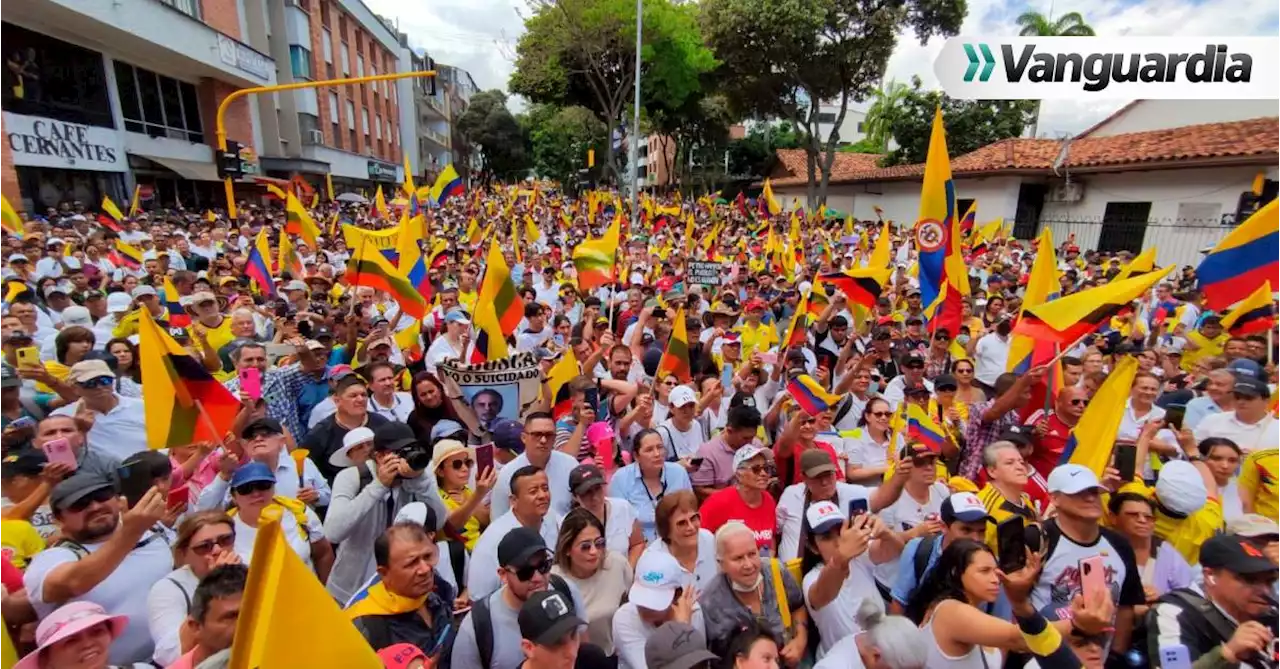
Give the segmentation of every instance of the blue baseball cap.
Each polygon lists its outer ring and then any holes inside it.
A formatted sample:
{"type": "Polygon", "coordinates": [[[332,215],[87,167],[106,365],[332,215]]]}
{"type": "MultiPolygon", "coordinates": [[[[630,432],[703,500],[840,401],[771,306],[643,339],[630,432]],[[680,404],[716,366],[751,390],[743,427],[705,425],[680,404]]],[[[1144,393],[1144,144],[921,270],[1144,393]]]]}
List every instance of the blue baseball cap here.
{"type": "Polygon", "coordinates": [[[274,483],[276,480],[274,474],[268,466],[262,463],[254,461],[240,467],[233,473],[230,485],[233,489],[245,484],[257,482],[266,481],[274,483]]]}
{"type": "MultiPolygon", "coordinates": [[[[455,421],[447,419],[443,419],[436,422],[431,431],[430,437],[432,444],[444,438],[451,437],[459,433],[466,433],[466,429],[459,423],[455,421]]],[[[467,438],[464,436],[461,440],[465,443],[467,438]]]]}
{"type": "Polygon", "coordinates": [[[1238,358],[1229,363],[1226,369],[1239,377],[1243,376],[1261,380],[1261,374],[1262,368],[1254,360],[1243,358],[1238,358]]]}
{"type": "Polygon", "coordinates": [[[521,439],[523,432],[523,424],[516,420],[508,418],[499,418],[491,424],[490,431],[493,442],[496,448],[502,449],[518,455],[524,452],[523,443],[521,439]]]}
{"type": "Polygon", "coordinates": [[[465,312],[459,309],[453,309],[446,314],[444,320],[445,323],[455,323],[470,324],[470,320],[465,312]]]}

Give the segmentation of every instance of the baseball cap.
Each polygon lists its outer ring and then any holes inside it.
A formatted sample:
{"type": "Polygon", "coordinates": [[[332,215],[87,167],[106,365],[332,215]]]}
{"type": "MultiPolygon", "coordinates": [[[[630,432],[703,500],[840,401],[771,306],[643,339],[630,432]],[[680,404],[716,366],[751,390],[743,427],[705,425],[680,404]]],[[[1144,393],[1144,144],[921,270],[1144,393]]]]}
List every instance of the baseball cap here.
{"type": "Polygon", "coordinates": [[[651,669],[689,669],[709,660],[719,660],[718,656],[708,651],[705,642],[705,635],[689,624],[676,621],[670,621],[663,624],[651,633],[645,643],[645,664],[651,669]]]}
{"type": "Polygon", "coordinates": [[[67,508],[87,496],[103,489],[115,489],[114,483],[106,477],[100,474],[84,471],[78,472],[58,483],[50,493],[50,507],[55,511],[67,508]]]}
{"type": "Polygon", "coordinates": [[[1065,464],[1057,467],[1051,472],[1046,482],[1046,488],[1049,493],[1059,493],[1073,495],[1092,490],[1099,490],[1103,489],[1096,475],[1091,469],[1079,464],[1065,464]]]}
{"type": "Polygon", "coordinates": [[[106,377],[114,379],[115,375],[104,360],[90,359],[81,361],[71,366],[68,378],[75,383],[85,383],[97,378],[106,377]]]}
{"type": "Polygon", "coordinates": [[[1273,573],[1277,571],[1277,566],[1256,547],[1249,542],[1247,538],[1232,534],[1222,534],[1211,538],[1201,545],[1200,554],[1200,566],[1212,569],[1225,569],[1235,574],[1246,575],[1273,573]]]}
{"type": "Polygon", "coordinates": [[[1245,397],[1258,398],[1269,398],[1270,391],[1266,383],[1255,377],[1239,375],[1232,389],[1234,393],[1245,397]]]}
{"type": "Polygon", "coordinates": [[[1241,376],[1248,376],[1254,378],[1261,378],[1261,368],[1256,361],[1245,358],[1239,358],[1234,360],[1227,365],[1226,369],[1236,374],[1238,378],[1241,376]]]}
{"type": "Polygon", "coordinates": [[[1177,408],[1184,408],[1190,400],[1195,398],[1195,393],[1188,389],[1181,389],[1163,393],[1155,400],[1154,405],[1162,409],[1177,408]]]}
{"type": "Polygon", "coordinates": [[[285,433],[283,428],[279,422],[272,418],[263,416],[248,423],[241,431],[241,439],[250,439],[260,434],[276,435],[285,433]]]}
{"type": "Polygon", "coordinates": [[[601,469],[595,465],[587,464],[582,464],[572,470],[569,477],[569,488],[573,495],[581,495],[605,484],[605,478],[601,469]]]}
{"type": "Polygon", "coordinates": [[[832,529],[845,523],[846,517],[837,505],[829,501],[820,501],[811,504],[805,513],[805,518],[814,534],[824,534],[832,529]]]}
{"type": "Polygon", "coordinates": [[[836,471],[836,467],[829,454],[825,451],[821,449],[807,449],[801,455],[799,461],[801,471],[805,477],[815,477],[825,473],[836,471]]]}
{"type": "Polygon", "coordinates": [[[916,352],[912,352],[903,357],[902,364],[905,367],[922,367],[926,364],[923,356],[916,352]]]}
{"type": "Polygon", "coordinates": [[[312,338],[316,340],[328,339],[333,340],[334,336],[332,329],[326,326],[320,326],[313,329],[312,338]]]}
{"type": "Polygon", "coordinates": [[[294,279],[290,281],[283,287],[286,292],[293,291],[307,291],[308,289],[307,285],[301,280],[294,279]]]}
{"type": "Polygon", "coordinates": [[[132,303],[130,296],[122,292],[115,292],[107,294],[107,312],[121,312],[128,311],[132,303]]]}
{"type": "Polygon", "coordinates": [[[44,452],[38,448],[28,447],[10,453],[4,457],[2,461],[3,465],[0,469],[0,478],[9,479],[15,476],[38,476],[47,462],[47,458],[44,452]]]}
{"type": "Polygon", "coordinates": [[[234,489],[246,484],[265,481],[274,483],[276,479],[270,468],[265,464],[256,461],[252,461],[236,469],[232,476],[230,483],[230,487],[234,489]]]}
{"type": "Polygon", "coordinates": [[[745,305],[745,311],[764,310],[767,306],[765,302],[758,298],[754,298],[747,301],[745,305]]]}
{"type": "Polygon", "coordinates": [[[141,285],[134,288],[131,293],[132,299],[139,299],[146,296],[150,296],[154,297],[157,296],[157,292],[153,287],[145,285],[141,285]]]}
{"type": "Polygon", "coordinates": [[[735,453],[733,459],[733,467],[735,471],[744,467],[749,461],[758,456],[766,453],[765,449],[753,443],[740,447],[735,453]]]}
{"type": "Polygon", "coordinates": [[[1180,460],[1172,460],[1164,464],[1159,472],[1155,488],[1156,496],[1161,504],[1167,509],[1179,515],[1189,515],[1201,509],[1207,501],[1208,497],[1202,476],[1192,463],[1180,460]]]}
{"type": "Polygon", "coordinates": [[[326,349],[326,345],[314,339],[309,339],[304,341],[304,346],[310,351],[323,351],[326,349]]]}
{"type": "Polygon", "coordinates": [[[514,419],[506,418],[498,418],[490,426],[490,434],[495,447],[517,454],[523,453],[524,449],[522,440],[523,424],[514,419]]]}
{"type": "Polygon", "coordinates": [[[682,384],[671,391],[668,402],[671,407],[681,407],[692,403],[696,403],[697,399],[696,395],[692,389],[682,384]]]}
{"type": "Polygon", "coordinates": [[[713,346],[717,344],[721,346],[732,345],[740,345],[741,343],[740,336],[734,332],[726,332],[726,333],[716,338],[715,342],[713,342],[713,346]]]}
{"type": "Polygon", "coordinates": [[[923,443],[911,441],[903,445],[899,452],[899,460],[933,457],[938,457],[939,453],[931,449],[923,443]]]}
{"type": "Polygon", "coordinates": [[[412,429],[407,424],[396,421],[392,421],[378,426],[374,430],[374,448],[378,451],[398,451],[410,445],[417,443],[417,438],[412,429]]]}
{"type": "Polygon", "coordinates": [[[64,326],[71,326],[92,327],[93,320],[89,310],[85,307],[77,305],[73,305],[65,308],[61,313],[62,321],[64,326]]]}
{"type": "Polygon", "coordinates": [[[976,522],[985,520],[990,522],[994,522],[979,498],[973,492],[957,492],[944,499],[941,504],[939,514],[943,523],[948,525],[956,521],[967,522],[976,522]]]}
{"type": "Polygon", "coordinates": [[[675,600],[677,589],[688,586],[688,578],[678,561],[668,552],[651,550],[643,552],[636,565],[634,581],[629,590],[629,601],[639,607],[653,611],[666,611],[675,600]]]}
{"type": "Polygon", "coordinates": [[[391,645],[377,651],[377,655],[382,662],[385,669],[408,669],[415,660],[428,661],[427,654],[416,646],[410,643],[405,642],[391,645]]]}
{"type": "Polygon", "coordinates": [[[217,298],[212,292],[204,291],[198,291],[181,300],[182,305],[197,305],[209,302],[216,302],[217,298]]]}
{"type": "Polygon", "coordinates": [[[331,366],[325,373],[325,380],[339,380],[355,373],[353,369],[349,365],[343,364],[340,364],[331,366]]]}
{"type": "Polygon", "coordinates": [[[23,254],[12,254],[8,260],[10,265],[17,263],[30,263],[29,259],[23,254]]]}
{"type": "Polygon", "coordinates": [[[463,438],[458,440],[465,440],[465,428],[457,422],[452,420],[445,419],[436,422],[431,431],[430,438],[433,443],[445,438],[455,438],[460,432],[464,434],[463,438]]]}
{"type": "Polygon", "coordinates": [[[950,374],[942,374],[933,379],[934,390],[940,392],[950,390],[958,390],[958,383],[955,377],[950,374]]]}
{"type": "Polygon", "coordinates": [[[553,646],[559,643],[565,636],[587,623],[576,615],[572,601],[556,590],[551,589],[534,593],[523,603],[517,616],[521,637],[541,646],[553,646]]]}
{"type": "Polygon", "coordinates": [[[448,311],[444,318],[444,323],[460,323],[466,325],[470,325],[470,320],[465,312],[458,309],[448,311]]]}
{"type": "Polygon", "coordinates": [[[359,445],[374,441],[374,433],[370,428],[362,426],[349,431],[344,435],[342,446],[329,456],[329,464],[338,468],[345,468],[358,464],[349,458],[349,452],[359,445]]]}
{"type": "Polygon", "coordinates": [[[1226,523],[1226,533],[1249,538],[1272,537],[1280,534],[1280,527],[1277,522],[1258,514],[1250,513],[1233,518],[1226,523]]]}
{"type": "Polygon", "coordinates": [[[1019,447],[1029,446],[1031,444],[1032,428],[1025,426],[1013,425],[1002,431],[998,436],[997,441],[1008,441],[1019,447]]]}
{"type": "Polygon", "coordinates": [[[497,550],[498,562],[500,566],[518,568],[527,565],[532,558],[543,553],[549,554],[550,550],[537,530],[522,526],[511,530],[500,541],[497,550]]]}

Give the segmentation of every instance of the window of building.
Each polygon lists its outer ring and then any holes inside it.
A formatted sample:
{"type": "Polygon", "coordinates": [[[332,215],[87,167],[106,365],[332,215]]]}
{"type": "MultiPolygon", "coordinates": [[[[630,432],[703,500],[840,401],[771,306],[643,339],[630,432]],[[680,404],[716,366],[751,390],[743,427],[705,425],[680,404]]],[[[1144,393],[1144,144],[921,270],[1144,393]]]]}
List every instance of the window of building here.
{"type": "Polygon", "coordinates": [[[367,109],[362,109],[362,125],[363,133],[367,136],[370,132],[370,124],[369,113],[367,109]]]}
{"type": "Polygon", "coordinates": [[[380,116],[375,116],[374,129],[376,137],[380,142],[382,138],[382,122],[380,116]]]}
{"type": "Polygon", "coordinates": [[[303,79],[312,79],[312,67],[311,52],[307,49],[299,45],[289,45],[290,55],[291,67],[294,78],[303,79]]]}
{"type": "Polygon", "coordinates": [[[200,3],[195,0],[160,0],[161,3],[198,20],[201,19],[200,12],[200,3]]]}
{"type": "Polygon", "coordinates": [[[146,134],[153,137],[167,137],[197,143],[204,141],[197,94],[194,85],[168,77],[115,60],[116,79],[126,130],[146,134]]]}
{"type": "Polygon", "coordinates": [[[332,33],[326,28],[322,33],[321,39],[322,45],[322,54],[325,62],[329,64],[333,64],[332,33]]]}
{"type": "Polygon", "coordinates": [[[341,44],[339,54],[344,78],[350,76],[349,51],[348,43],[344,41],[341,44]]]}
{"type": "Polygon", "coordinates": [[[364,41],[363,32],[358,29],[355,31],[356,37],[356,48],[357,52],[364,52],[364,41]]]}
{"type": "Polygon", "coordinates": [[[386,135],[390,140],[394,137],[390,120],[386,121],[386,135]]]}
{"type": "Polygon", "coordinates": [[[320,0],[319,4],[322,24],[326,29],[330,27],[330,8],[327,0],[320,0]]]}
{"type": "Polygon", "coordinates": [[[830,124],[835,122],[836,118],[836,114],[829,112],[819,112],[817,119],[819,123],[823,123],[830,124]]]}
{"type": "Polygon", "coordinates": [[[353,101],[348,100],[346,104],[348,127],[349,128],[354,130],[355,126],[355,121],[356,115],[353,101]]]}
{"type": "Polygon", "coordinates": [[[356,71],[357,77],[365,77],[364,57],[359,53],[357,53],[356,60],[356,71]]]}
{"type": "Polygon", "coordinates": [[[368,155],[373,155],[374,148],[369,134],[366,133],[364,136],[364,141],[365,153],[368,155]]]}
{"type": "Polygon", "coordinates": [[[353,126],[348,132],[349,145],[348,150],[353,152],[357,152],[357,135],[356,131],[353,126]]]}
{"type": "Polygon", "coordinates": [[[856,131],[859,133],[865,133],[864,127],[865,123],[863,122],[858,122],[856,126],[856,131]]]}
{"type": "Polygon", "coordinates": [[[61,121],[115,128],[107,86],[102,54],[3,22],[0,39],[5,45],[7,66],[1,73],[3,110],[20,114],[52,118],[61,121]]]}
{"type": "Polygon", "coordinates": [[[330,121],[335,124],[339,123],[339,109],[340,103],[338,94],[335,92],[330,92],[328,97],[329,103],[330,121]]]}
{"type": "Polygon", "coordinates": [[[310,11],[310,0],[292,0],[300,9],[309,13],[310,11]]]}
{"type": "Polygon", "coordinates": [[[333,145],[335,149],[343,149],[343,139],[340,124],[336,122],[332,124],[331,130],[333,145]]]}

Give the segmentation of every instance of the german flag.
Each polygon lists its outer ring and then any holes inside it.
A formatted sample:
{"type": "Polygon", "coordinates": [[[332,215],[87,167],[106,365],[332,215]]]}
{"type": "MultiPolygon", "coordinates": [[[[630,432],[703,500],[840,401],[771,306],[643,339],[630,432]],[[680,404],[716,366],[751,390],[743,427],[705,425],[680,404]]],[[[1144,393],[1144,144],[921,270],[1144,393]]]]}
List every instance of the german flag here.
{"type": "Polygon", "coordinates": [[[891,273],[890,269],[871,267],[846,271],[820,274],[818,278],[818,282],[832,285],[842,291],[851,303],[873,309],[883,289],[883,285],[888,282],[891,273]]]}
{"type": "Polygon", "coordinates": [[[666,376],[675,376],[680,383],[688,383],[692,379],[689,344],[686,323],[686,315],[683,309],[677,311],[676,315],[673,320],[672,329],[666,348],[660,360],[655,378],[660,379],[666,376]]]}
{"type": "Polygon", "coordinates": [[[807,338],[807,328],[808,305],[810,298],[810,294],[806,292],[798,305],[785,335],[780,344],[781,349],[785,350],[790,348],[804,345],[807,338]]]}
{"type": "Polygon", "coordinates": [[[486,262],[485,272],[478,295],[478,301],[491,303],[504,336],[514,333],[524,315],[523,304],[511,279],[510,271],[495,239],[491,243],[486,262]]]}
{"type": "Polygon", "coordinates": [[[1021,317],[1015,327],[1013,332],[1043,341],[1053,341],[1066,346],[1072,346],[1087,334],[1094,332],[1109,322],[1111,318],[1129,309],[1132,301],[1148,291],[1167,274],[1167,270],[1150,272],[1117,282],[1113,282],[1047,302],[1024,310],[1021,317]]]}
{"type": "Polygon", "coordinates": [[[492,303],[482,300],[478,300],[475,307],[474,321],[476,334],[473,348],[469,360],[472,364],[505,358],[509,355],[506,341],[492,303]]]}
{"type": "Polygon", "coordinates": [[[123,228],[122,224],[124,217],[113,201],[109,197],[104,196],[101,206],[102,211],[97,217],[98,222],[104,227],[117,233],[122,232],[123,228]]]}
{"type": "Polygon", "coordinates": [[[348,263],[346,276],[350,278],[350,286],[366,286],[389,293],[395,299],[404,313],[414,319],[422,320],[427,312],[427,302],[406,277],[390,264],[378,249],[366,243],[360,245],[348,263]]]}
{"type": "Polygon", "coordinates": [[[287,195],[286,206],[286,220],[285,231],[290,234],[298,234],[304,241],[314,252],[318,247],[318,238],[320,234],[320,229],[291,190],[287,195]]]}
{"type": "Polygon", "coordinates": [[[143,384],[147,440],[150,449],[163,449],[204,441],[221,442],[241,408],[239,399],[212,377],[208,371],[158,325],[146,309],[139,309],[139,354],[143,384]]]}
{"type": "Polygon", "coordinates": [[[1222,326],[1232,337],[1242,337],[1249,334],[1268,331],[1275,324],[1275,313],[1273,307],[1273,293],[1270,281],[1267,281],[1243,301],[1222,318],[1222,326]]]}
{"type": "Polygon", "coordinates": [[[572,400],[569,388],[569,383],[580,374],[579,363],[570,347],[547,373],[547,382],[551,399],[551,412],[556,421],[572,412],[572,400]]]}
{"type": "Polygon", "coordinates": [[[133,269],[141,268],[143,261],[143,252],[120,239],[116,239],[114,243],[115,249],[111,258],[126,267],[133,269]]]}

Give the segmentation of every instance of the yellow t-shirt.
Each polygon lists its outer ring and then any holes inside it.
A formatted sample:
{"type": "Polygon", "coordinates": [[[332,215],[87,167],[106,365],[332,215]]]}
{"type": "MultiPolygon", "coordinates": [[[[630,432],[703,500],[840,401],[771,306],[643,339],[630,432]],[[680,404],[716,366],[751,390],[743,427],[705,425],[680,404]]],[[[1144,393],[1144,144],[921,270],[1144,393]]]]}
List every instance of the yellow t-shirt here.
{"type": "Polygon", "coordinates": [[[1271,448],[1255,451],[1250,454],[1242,464],[1238,484],[1242,496],[1252,499],[1254,512],[1277,522],[1280,491],[1277,486],[1280,449],[1271,448]]]}
{"type": "Polygon", "coordinates": [[[478,292],[476,291],[466,292],[459,290],[458,295],[458,303],[469,313],[474,314],[475,310],[475,306],[478,299],[478,292]]]}
{"type": "MultiPolygon", "coordinates": [[[[231,331],[231,318],[225,316],[219,325],[213,328],[205,328],[207,341],[214,351],[218,351],[237,338],[231,331]]],[[[212,375],[219,381],[225,381],[234,377],[235,369],[224,369],[212,375]]],[[[197,324],[193,323],[188,329],[194,339],[194,331],[197,324]]]]}
{"type": "MultiPolygon", "coordinates": [[[[478,520],[473,515],[467,521],[462,531],[465,545],[468,551],[473,550],[475,545],[479,538],[480,534],[480,528],[478,520]]],[[[439,490],[438,492],[447,510],[451,513],[459,508],[461,504],[455,501],[443,490],[439,490]]],[[[466,488],[466,492],[470,495],[474,494],[473,490],[466,488]]]]}
{"type": "Polygon", "coordinates": [[[766,352],[780,341],[775,327],[763,322],[755,326],[745,322],[735,329],[741,336],[742,355],[744,359],[749,359],[753,352],[766,352]]]}
{"type": "Polygon", "coordinates": [[[1174,518],[1165,513],[1157,503],[1156,507],[1154,533],[1178,550],[1189,564],[1198,564],[1200,560],[1200,546],[1224,527],[1224,517],[1221,502],[1215,498],[1210,498],[1200,510],[1185,518],[1174,518]]]}
{"type": "Polygon", "coordinates": [[[985,541],[993,551],[998,550],[997,527],[1000,523],[1017,515],[1022,516],[1025,523],[1036,523],[1039,519],[1036,509],[1028,494],[1022,492],[1021,508],[1008,501],[991,483],[988,483],[976,494],[995,522],[988,522],[985,537],[985,541]]]}
{"type": "Polygon", "coordinates": [[[0,521],[0,557],[7,560],[11,561],[14,566],[24,570],[34,555],[45,549],[46,545],[44,540],[32,524],[27,521],[14,519],[0,521]]]}
{"type": "Polygon", "coordinates": [[[1204,358],[1221,355],[1229,335],[1225,332],[1212,339],[1206,337],[1197,331],[1193,331],[1186,334],[1186,339],[1195,345],[1194,349],[1188,347],[1183,349],[1182,354],[1181,368],[1185,371],[1190,372],[1194,370],[1196,362],[1204,358]]]}

